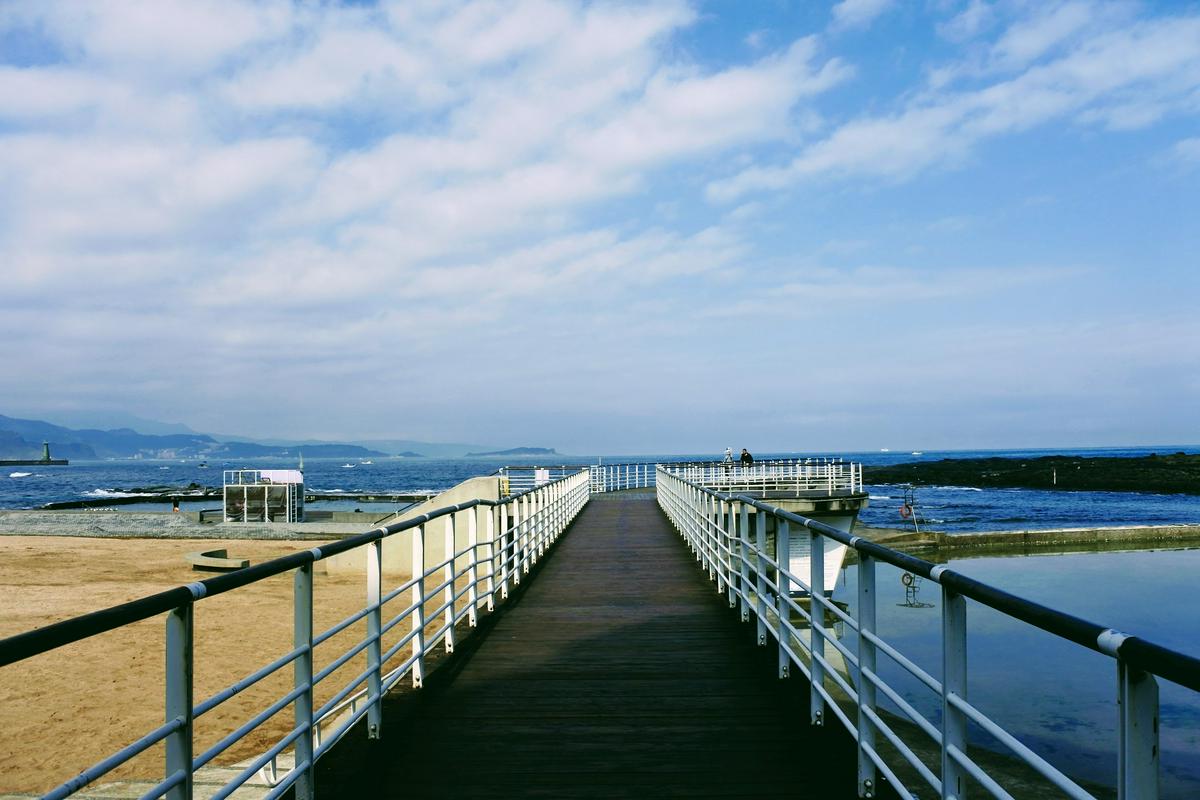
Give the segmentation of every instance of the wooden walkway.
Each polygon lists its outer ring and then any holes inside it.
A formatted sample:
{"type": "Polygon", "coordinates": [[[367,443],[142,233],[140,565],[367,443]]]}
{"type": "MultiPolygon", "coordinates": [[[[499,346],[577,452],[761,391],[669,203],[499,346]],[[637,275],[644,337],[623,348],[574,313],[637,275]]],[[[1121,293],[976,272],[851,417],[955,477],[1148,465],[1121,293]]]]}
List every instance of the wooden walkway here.
{"type": "Polygon", "coordinates": [[[385,702],[384,738],[372,743],[358,730],[318,765],[318,797],[778,797],[855,798],[854,744],[839,725],[815,730],[808,725],[808,687],[803,678],[775,679],[775,649],[755,646],[752,625],[742,624],[706,577],[648,492],[596,495],[525,587],[518,601],[493,618],[489,631],[445,666],[448,674],[427,689],[385,702]]]}

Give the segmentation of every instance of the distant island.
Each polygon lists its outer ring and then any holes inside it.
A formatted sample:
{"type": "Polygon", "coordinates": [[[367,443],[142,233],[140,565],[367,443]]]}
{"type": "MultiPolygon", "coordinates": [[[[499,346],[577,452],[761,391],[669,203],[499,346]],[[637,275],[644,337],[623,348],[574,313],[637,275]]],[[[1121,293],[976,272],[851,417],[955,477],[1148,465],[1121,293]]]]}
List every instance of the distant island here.
{"type": "Polygon", "coordinates": [[[552,448],[526,447],[518,447],[505,450],[485,452],[470,452],[466,454],[469,457],[508,456],[532,456],[557,455],[556,450],[552,448]]]}
{"type": "Polygon", "coordinates": [[[1200,494],[1200,456],[1178,452],[1170,455],[1153,454],[1143,457],[1086,457],[1055,455],[1032,458],[995,457],[991,458],[954,459],[883,466],[864,466],[863,479],[870,484],[948,485],[985,488],[1019,488],[1074,491],[1144,492],[1171,494],[1200,494]]]}

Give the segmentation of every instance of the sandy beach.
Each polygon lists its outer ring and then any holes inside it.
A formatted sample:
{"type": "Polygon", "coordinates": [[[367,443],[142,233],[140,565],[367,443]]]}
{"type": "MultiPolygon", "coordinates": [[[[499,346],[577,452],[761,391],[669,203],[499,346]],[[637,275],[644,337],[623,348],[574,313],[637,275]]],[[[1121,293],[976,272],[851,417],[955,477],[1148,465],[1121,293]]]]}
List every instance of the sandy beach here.
{"type": "MultiPolygon", "coordinates": [[[[160,724],[163,718],[164,618],[159,616],[4,668],[0,673],[0,792],[44,792],[160,724]]],[[[63,619],[110,606],[213,575],[192,570],[183,556],[190,551],[222,547],[255,563],[304,549],[312,543],[278,541],[165,539],[11,536],[0,538],[0,636],[8,636],[63,619]]],[[[292,579],[286,574],[198,602],[195,614],[195,698],[198,702],[292,649],[292,579]]],[[[286,669],[231,699],[196,721],[196,754],[280,697],[291,683],[291,668],[286,669]]],[[[363,607],[365,592],[362,576],[325,576],[318,571],[314,592],[314,630],[322,631],[363,607]]],[[[291,726],[291,710],[287,708],[214,762],[230,764],[262,752],[291,726]]],[[[162,749],[157,746],[101,780],[162,777],[162,749]]],[[[317,649],[317,669],[364,636],[364,624],[357,624],[317,649]]],[[[318,688],[318,705],[364,668],[365,656],[354,659],[318,688]]],[[[406,596],[387,610],[397,614],[409,603],[406,596]]],[[[408,630],[402,623],[384,647],[408,630]]],[[[405,576],[388,575],[397,584],[405,576]]]]}

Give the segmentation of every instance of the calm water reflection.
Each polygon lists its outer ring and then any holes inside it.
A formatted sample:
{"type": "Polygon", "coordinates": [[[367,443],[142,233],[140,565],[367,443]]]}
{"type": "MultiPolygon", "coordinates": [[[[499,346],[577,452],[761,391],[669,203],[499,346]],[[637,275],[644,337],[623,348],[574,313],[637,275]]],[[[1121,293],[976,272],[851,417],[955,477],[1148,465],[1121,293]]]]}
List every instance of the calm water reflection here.
{"type": "MultiPolygon", "coordinates": [[[[1116,665],[1111,659],[1050,635],[972,602],[968,609],[969,699],[978,707],[1052,763],[1072,776],[1112,786],[1116,779],[1116,665]]],[[[1173,649],[1193,654],[1200,651],[1200,550],[1178,550],[958,559],[950,563],[953,569],[1027,598],[1110,627],[1148,638],[1173,649]]],[[[940,680],[940,587],[923,581],[917,599],[932,604],[930,608],[906,608],[900,570],[882,564],[877,575],[879,628],[887,640],[940,680]]],[[[1164,798],[1200,798],[1200,695],[1160,679],[1162,788],[1164,798]]],[[[935,724],[940,723],[940,706],[933,694],[880,653],[880,673],[935,724]]],[[[857,588],[854,567],[849,567],[834,595],[855,605],[857,588]]],[[[852,652],[857,645],[852,631],[847,631],[844,641],[852,652]]],[[[978,743],[991,746],[980,733],[978,743]]]]}

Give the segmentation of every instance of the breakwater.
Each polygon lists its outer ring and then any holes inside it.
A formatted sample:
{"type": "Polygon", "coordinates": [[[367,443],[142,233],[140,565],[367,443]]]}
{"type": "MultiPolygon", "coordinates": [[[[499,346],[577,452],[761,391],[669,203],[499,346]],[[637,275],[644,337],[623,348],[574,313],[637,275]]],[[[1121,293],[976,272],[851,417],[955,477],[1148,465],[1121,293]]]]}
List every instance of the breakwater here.
{"type": "Polygon", "coordinates": [[[1139,457],[1089,457],[1074,455],[1050,455],[1035,457],[946,458],[935,461],[922,461],[864,467],[864,481],[873,484],[949,485],[982,488],[1021,488],[1066,491],[1084,491],[1131,492],[1200,495],[1200,455],[1180,452],[1164,455],[1153,453],[1139,457]]]}

